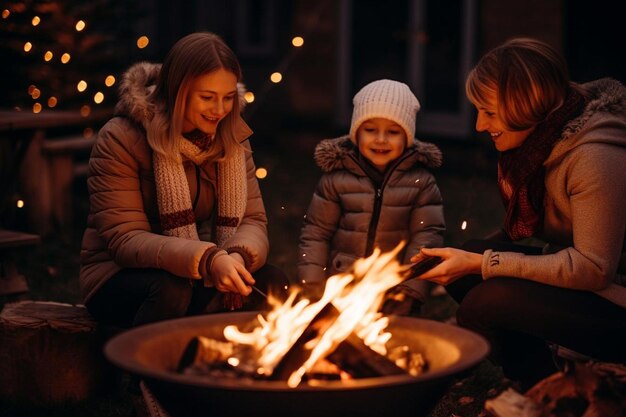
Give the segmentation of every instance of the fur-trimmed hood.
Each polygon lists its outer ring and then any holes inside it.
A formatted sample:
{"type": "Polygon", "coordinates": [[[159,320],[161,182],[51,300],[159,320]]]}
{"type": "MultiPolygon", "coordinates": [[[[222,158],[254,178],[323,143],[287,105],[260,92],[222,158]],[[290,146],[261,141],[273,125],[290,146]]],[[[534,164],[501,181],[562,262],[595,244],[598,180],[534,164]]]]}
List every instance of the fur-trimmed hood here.
{"type": "MultiPolygon", "coordinates": [[[[325,172],[330,172],[341,169],[348,168],[353,164],[357,154],[355,145],[351,141],[349,135],[323,140],[316,146],[314,153],[314,159],[317,165],[325,172]]],[[[430,168],[439,168],[442,164],[442,153],[436,145],[414,139],[413,146],[409,151],[410,156],[407,157],[412,165],[418,163],[430,168]]]]}
{"type": "Polygon", "coordinates": [[[587,102],[583,111],[580,115],[567,123],[562,132],[561,137],[545,164],[553,163],[559,160],[572,149],[587,143],[604,143],[618,146],[626,147],[626,137],[623,136],[623,132],[626,127],[626,88],[620,82],[610,78],[604,78],[580,85],[586,93],[587,102]]]}
{"type": "MultiPolygon", "coordinates": [[[[157,109],[152,94],[155,89],[158,76],[161,68],[161,64],[145,62],[140,62],[131,66],[124,74],[120,84],[119,93],[120,98],[115,108],[115,114],[124,116],[145,127],[148,122],[152,119],[157,111],[163,112],[163,109],[157,109]]],[[[244,96],[246,90],[244,84],[237,83],[240,108],[242,111],[246,104],[244,96]]]]}

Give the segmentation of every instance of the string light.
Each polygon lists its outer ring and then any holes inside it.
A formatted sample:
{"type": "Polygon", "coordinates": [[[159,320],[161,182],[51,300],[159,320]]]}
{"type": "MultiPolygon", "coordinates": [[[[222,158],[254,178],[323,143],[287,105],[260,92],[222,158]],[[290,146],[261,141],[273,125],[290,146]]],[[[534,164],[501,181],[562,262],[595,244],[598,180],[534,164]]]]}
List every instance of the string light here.
{"type": "Polygon", "coordinates": [[[33,113],[40,113],[42,109],[42,105],[39,103],[34,103],[33,108],[33,113]]]}
{"type": "Polygon", "coordinates": [[[467,226],[467,222],[468,221],[464,220],[461,225],[461,230],[466,230],[467,226]]]}
{"type": "Polygon", "coordinates": [[[261,167],[256,170],[256,177],[260,179],[263,179],[267,177],[267,170],[264,168],[261,167]]]}
{"type": "Polygon", "coordinates": [[[80,110],[80,113],[82,117],[87,117],[90,115],[91,111],[91,110],[90,106],[86,105],[83,105],[80,110]]]}
{"type": "Polygon", "coordinates": [[[75,27],[76,31],[80,32],[81,31],[86,27],[86,23],[82,20],[80,20],[76,23],[75,27]]]}
{"type": "Polygon", "coordinates": [[[295,47],[299,47],[303,46],[304,42],[304,40],[302,37],[298,36],[297,36],[292,39],[292,45],[295,47]]]}
{"type": "Polygon", "coordinates": [[[104,99],[104,95],[102,92],[98,92],[94,95],[93,99],[96,104],[101,104],[104,99]]]}
{"type": "Polygon", "coordinates": [[[44,59],[47,63],[49,61],[53,58],[53,54],[50,50],[46,51],[44,55],[44,59]]]}
{"type": "Polygon", "coordinates": [[[88,127],[86,128],[85,128],[83,132],[83,136],[85,139],[89,139],[90,138],[94,135],[94,131],[92,128],[88,127]]]}
{"type": "Polygon", "coordinates": [[[17,208],[23,208],[25,204],[23,200],[20,199],[16,201],[17,208]]]}
{"type": "Polygon", "coordinates": [[[61,61],[63,64],[67,64],[70,60],[71,59],[71,55],[68,53],[64,53],[61,57],[61,61]]]}
{"type": "Polygon", "coordinates": [[[27,42],[25,43],[23,48],[25,52],[27,52],[31,51],[32,47],[33,46],[31,42],[27,42]]]}
{"type": "Polygon", "coordinates": [[[146,36],[142,36],[137,39],[137,47],[140,49],[142,49],[148,46],[149,42],[149,38],[146,36]]]}
{"type": "Polygon", "coordinates": [[[270,79],[273,83],[279,83],[282,79],[282,74],[279,72],[275,72],[271,74],[270,79]]]}
{"type": "Polygon", "coordinates": [[[105,85],[108,87],[110,87],[114,85],[116,80],[114,76],[112,75],[108,75],[105,79],[105,85]]]}
{"type": "Polygon", "coordinates": [[[41,91],[37,88],[33,88],[32,92],[30,94],[33,99],[36,99],[40,97],[41,93],[41,91]]]}
{"type": "Polygon", "coordinates": [[[2,17],[3,19],[7,19],[10,15],[10,11],[8,9],[4,9],[2,12],[2,17]]]}
{"type": "Polygon", "coordinates": [[[31,84],[28,88],[28,94],[32,96],[33,92],[36,88],[36,86],[31,84]]]}
{"type": "Polygon", "coordinates": [[[249,91],[244,94],[244,98],[247,103],[251,103],[254,102],[255,98],[254,93],[253,93],[249,91]]]}
{"type": "Polygon", "coordinates": [[[82,80],[78,82],[77,86],[77,90],[80,92],[82,92],[86,90],[87,86],[87,82],[83,80],[82,80]]]}
{"type": "Polygon", "coordinates": [[[41,19],[37,16],[35,16],[33,17],[31,22],[33,26],[37,26],[40,23],[41,19]]]}
{"type": "Polygon", "coordinates": [[[48,99],[48,105],[50,108],[54,108],[57,105],[58,101],[56,97],[52,96],[48,99]]]}

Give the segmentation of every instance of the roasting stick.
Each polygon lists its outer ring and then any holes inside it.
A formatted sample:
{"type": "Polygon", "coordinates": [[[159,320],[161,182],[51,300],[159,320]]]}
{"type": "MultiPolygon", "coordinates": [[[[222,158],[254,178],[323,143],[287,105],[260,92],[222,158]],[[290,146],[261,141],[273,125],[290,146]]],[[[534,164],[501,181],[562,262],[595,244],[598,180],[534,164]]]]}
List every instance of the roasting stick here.
{"type": "Polygon", "coordinates": [[[266,294],[258,288],[256,286],[252,285],[251,284],[251,288],[255,291],[262,296],[267,299],[268,298],[267,294],[266,294]]]}

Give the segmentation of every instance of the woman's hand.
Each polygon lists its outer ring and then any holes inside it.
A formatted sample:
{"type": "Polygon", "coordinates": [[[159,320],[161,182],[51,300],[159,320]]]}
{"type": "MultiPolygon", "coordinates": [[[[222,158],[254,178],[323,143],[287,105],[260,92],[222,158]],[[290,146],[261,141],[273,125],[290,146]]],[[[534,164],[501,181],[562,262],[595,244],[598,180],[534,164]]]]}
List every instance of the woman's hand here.
{"type": "Polygon", "coordinates": [[[415,262],[419,261],[422,257],[421,255],[441,257],[442,262],[438,265],[418,277],[444,286],[453,282],[463,276],[471,274],[481,274],[482,254],[479,254],[448,247],[449,248],[422,248],[419,254],[413,256],[410,261],[415,262]]]}
{"type": "Polygon", "coordinates": [[[215,257],[211,266],[210,275],[216,289],[222,292],[233,292],[246,296],[250,294],[252,290],[250,285],[254,285],[255,281],[250,273],[245,267],[244,261],[240,254],[236,253],[230,253],[232,254],[219,256],[215,257]]]}

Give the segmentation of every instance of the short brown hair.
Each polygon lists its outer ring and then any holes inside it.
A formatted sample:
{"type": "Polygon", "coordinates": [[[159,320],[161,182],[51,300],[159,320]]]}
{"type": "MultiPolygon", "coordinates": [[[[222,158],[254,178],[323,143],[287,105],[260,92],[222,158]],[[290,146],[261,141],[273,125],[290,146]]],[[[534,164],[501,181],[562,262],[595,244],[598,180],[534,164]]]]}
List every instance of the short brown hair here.
{"type": "MultiPolygon", "coordinates": [[[[240,82],[242,75],[240,65],[234,53],[217,34],[206,32],[198,32],[187,35],[175,43],[166,56],[161,68],[154,93],[155,100],[162,108],[169,122],[169,132],[164,135],[150,135],[156,143],[150,143],[153,149],[170,157],[178,157],[178,139],[182,129],[183,120],[189,87],[193,80],[202,75],[222,69],[232,73],[240,82]]],[[[220,157],[228,155],[233,147],[238,145],[234,133],[235,125],[241,110],[239,100],[235,98],[232,110],[218,125],[215,142],[217,146],[212,149],[214,155],[220,157]]]]}
{"type": "Polygon", "coordinates": [[[569,84],[569,76],[565,60],[549,45],[536,39],[526,38],[514,38],[493,49],[483,56],[469,74],[466,81],[466,95],[474,104],[485,105],[487,93],[495,94],[497,99],[497,114],[510,130],[525,130],[543,121],[549,114],[563,103],[569,84]]]}

